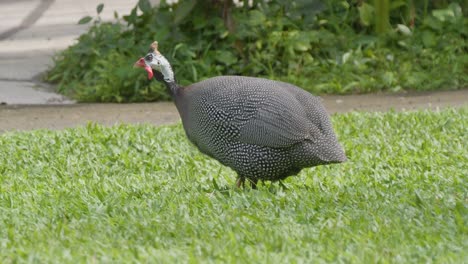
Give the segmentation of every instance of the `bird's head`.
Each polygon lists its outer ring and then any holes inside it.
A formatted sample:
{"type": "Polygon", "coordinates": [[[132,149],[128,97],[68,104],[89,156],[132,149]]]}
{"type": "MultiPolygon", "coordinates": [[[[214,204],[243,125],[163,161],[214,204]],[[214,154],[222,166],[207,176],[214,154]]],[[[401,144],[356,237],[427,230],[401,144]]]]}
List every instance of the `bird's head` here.
{"type": "Polygon", "coordinates": [[[138,60],[134,65],[134,67],[139,67],[143,68],[147,71],[148,75],[148,79],[153,79],[153,69],[159,71],[163,76],[163,81],[168,82],[174,82],[174,74],[172,70],[171,66],[167,59],[158,51],[158,42],[154,41],[150,46],[149,52],[143,57],[138,60]]]}

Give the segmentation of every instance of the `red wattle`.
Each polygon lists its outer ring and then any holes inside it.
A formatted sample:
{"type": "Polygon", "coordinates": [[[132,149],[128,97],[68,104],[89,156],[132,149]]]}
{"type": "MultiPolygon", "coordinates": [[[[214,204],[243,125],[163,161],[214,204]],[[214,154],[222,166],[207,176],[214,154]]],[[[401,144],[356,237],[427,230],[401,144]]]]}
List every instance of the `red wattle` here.
{"type": "Polygon", "coordinates": [[[153,77],[153,72],[151,67],[150,66],[146,66],[144,67],[148,74],[148,78],[150,81],[153,77]]]}

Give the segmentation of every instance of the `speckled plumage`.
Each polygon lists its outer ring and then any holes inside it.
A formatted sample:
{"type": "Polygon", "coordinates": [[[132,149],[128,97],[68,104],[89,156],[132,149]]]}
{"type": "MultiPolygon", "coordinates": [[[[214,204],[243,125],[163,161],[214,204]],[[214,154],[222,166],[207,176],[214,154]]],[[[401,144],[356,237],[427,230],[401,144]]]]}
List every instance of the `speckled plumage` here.
{"type": "Polygon", "coordinates": [[[259,78],[235,76],[223,76],[212,78],[182,88],[174,82],[164,81],[164,76],[157,71],[153,70],[156,79],[163,82],[170,90],[181,117],[184,129],[188,138],[202,152],[236,171],[241,182],[248,178],[254,185],[259,180],[277,181],[298,173],[303,168],[346,161],[346,156],[336,137],[328,115],[320,99],[291,84],[259,78]]]}
{"type": "Polygon", "coordinates": [[[298,173],[302,168],[345,161],[346,157],[336,138],[329,118],[319,98],[314,96],[295,86],[281,82],[258,78],[234,76],[222,76],[209,79],[186,87],[175,99],[176,104],[180,112],[184,128],[189,139],[204,153],[216,159],[237,172],[241,178],[246,178],[255,182],[259,180],[279,180],[298,173]]]}

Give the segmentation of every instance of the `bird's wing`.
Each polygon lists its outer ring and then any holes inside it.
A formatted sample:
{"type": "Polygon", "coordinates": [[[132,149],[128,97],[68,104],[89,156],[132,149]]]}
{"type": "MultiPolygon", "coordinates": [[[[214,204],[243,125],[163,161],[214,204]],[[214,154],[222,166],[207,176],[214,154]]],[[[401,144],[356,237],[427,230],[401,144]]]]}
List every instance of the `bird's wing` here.
{"type": "Polygon", "coordinates": [[[190,140],[196,144],[199,148],[209,153],[215,148],[216,142],[223,141],[236,141],[261,146],[276,148],[285,148],[290,147],[307,139],[312,141],[321,136],[319,126],[308,117],[307,110],[303,104],[289,88],[289,86],[279,82],[256,78],[236,77],[220,77],[206,80],[190,86],[186,91],[191,98],[185,102],[187,109],[181,113],[185,128],[190,140]]]}
{"type": "Polygon", "coordinates": [[[283,92],[273,94],[269,96],[268,100],[263,102],[256,108],[255,112],[246,122],[242,124],[240,130],[239,141],[246,143],[276,148],[283,148],[292,146],[307,139],[312,141],[320,134],[320,130],[308,119],[306,111],[299,101],[289,93],[282,91],[283,92]]]}

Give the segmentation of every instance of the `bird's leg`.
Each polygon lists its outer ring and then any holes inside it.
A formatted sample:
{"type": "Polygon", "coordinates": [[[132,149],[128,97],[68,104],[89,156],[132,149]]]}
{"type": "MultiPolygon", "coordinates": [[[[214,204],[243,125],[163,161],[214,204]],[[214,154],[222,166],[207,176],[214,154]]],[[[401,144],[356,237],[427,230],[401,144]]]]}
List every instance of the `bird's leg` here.
{"type": "Polygon", "coordinates": [[[258,179],[253,179],[255,180],[250,179],[249,180],[251,184],[251,188],[253,189],[257,189],[257,187],[258,179]]]}
{"type": "MultiPolygon", "coordinates": [[[[239,176],[236,181],[236,185],[238,189],[239,188],[242,186],[242,188],[245,188],[245,179],[247,178],[239,176]]],[[[257,187],[258,179],[253,179],[255,180],[249,179],[247,180],[250,182],[252,190],[253,189],[257,189],[257,187]]]]}
{"type": "Polygon", "coordinates": [[[284,183],[283,184],[282,180],[279,180],[279,186],[284,190],[288,190],[288,189],[284,183]]]}
{"type": "Polygon", "coordinates": [[[239,188],[242,186],[244,189],[245,183],[245,179],[246,178],[242,177],[239,176],[236,181],[236,185],[238,189],[239,188]]]}

